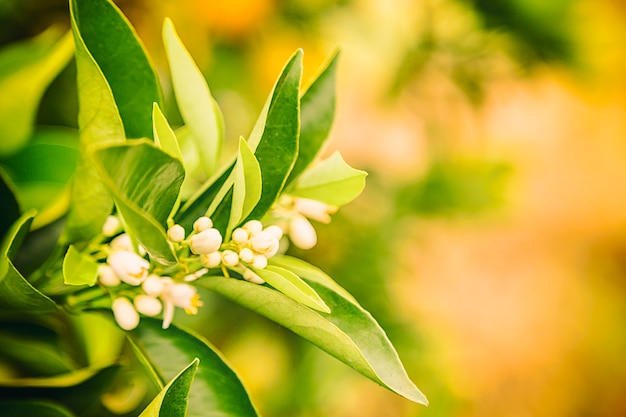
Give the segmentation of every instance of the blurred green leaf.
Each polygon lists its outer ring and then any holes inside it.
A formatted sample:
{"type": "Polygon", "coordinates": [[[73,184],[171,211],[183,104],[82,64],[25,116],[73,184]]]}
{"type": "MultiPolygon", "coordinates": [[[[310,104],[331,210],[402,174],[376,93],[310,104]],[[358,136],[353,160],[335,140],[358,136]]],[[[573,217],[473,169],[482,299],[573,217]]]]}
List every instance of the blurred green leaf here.
{"type": "Polygon", "coordinates": [[[223,132],[223,125],[222,116],[217,104],[211,95],[209,88],[203,75],[182,43],[170,19],[166,19],[163,28],[163,38],[170,68],[174,90],[179,109],[195,141],[206,171],[210,175],[216,173],[223,132]]]}
{"type": "Polygon", "coordinates": [[[254,272],[258,275],[270,285],[276,289],[299,303],[319,311],[326,313],[331,313],[330,309],[313,289],[308,285],[297,275],[293,272],[287,269],[277,266],[269,265],[265,269],[252,268],[254,272]]]}
{"type": "Polygon", "coordinates": [[[140,325],[128,335],[137,354],[161,387],[169,380],[175,377],[179,371],[196,358],[201,360],[190,393],[188,407],[188,417],[196,417],[211,415],[229,417],[255,417],[257,414],[246,392],[239,379],[217,351],[205,340],[197,336],[173,326],[165,330],[161,328],[161,322],[148,318],[142,318],[140,325]]]}
{"type": "Polygon", "coordinates": [[[0,408],[4,417],[22,417],[26,416],[49,417],[73,417],[74,415],[70,411],[58,404],[52,402],[37,400],[17,400],[15,401],[0,401],[0,408]]]}
{"type": "MultiPolygon", "coordinates": [[[[71,0],[73,23],[86,49],[104,77],[112,93],[128,138],[152,138],[152,103],[161,103],[160,85],[155,72],[143,47],[130,23],[113,2],[108,0],[71,0]]],[[[79,82],[79,92],[86,87],[79,82]]]]}
{"type": "Polygon", "coordinates": [[[70,245],[64,259],[62,269],[63,270],[64,282],[67,285],[87,285],[92,286],[96,283],[97,279],[98,263],[91,257],[82,253],[75,246],[70,245]]]}
{"type": "Polygon", "coordinates": [[[289,190],[289,194],[299,197],[307,198],[320,201],[332,206],[342,206],[354,200],[362,191],[365,186],[365,182],[366,172],[352,168],[345,162],[338,151],[329,157],[303,173],[298,179],[293,188],[289,190]]]}
{"type": "Polygon", "coordinates": [[[185,417],[187,414],[187,405],[189,393],[193,379],[198,368],[199,360],[196,358],[184,369],[169,382],[154,399],[146,409],[141,413],[140,417],[157,417],[161,416],[172,417],[185,417]]]}
{"type": "Polygon", "coordinates": [[[393,346],[382,329],[369,313],[351,299],[345,297],[330,286],[311,280],[304,279],[319,295],[331,309],[331,314],[321,313],[308,308],[277,291],[244,281],[230,278],[212,277],[198,281],[198,285],[203,286],[282,325],[311,342],[367,377],[396,393],[412,401],[427,405],[427,399],[409,378],[393,346]]]}
{"type": "Polygon", "coordinates": [[[301,120],[298,156],[294,166],[287,181],[286,186],[297,178],[319,155],[327,141],[335,117],[336,99],[336,90],[335,81],[337,64],[339,55],[335,54],[322,72],[306,91],[300,101],[301,109],[300,122],[301,120]]]}
{"type": "Polygon", "coordinates": [[[233,173],[234,177],[233,195],[228,226],[226,236],[242,220],[248,216],[260,199],[262,191],[262,186],[261,169],[259,164],[252,151],[244,139],[240,137],[238,154],[233,173]]]}
{"type": "Polygon", "coordinates": [[[2,132],[2,141],[0,141],[0,156],[9,155],[17,151],[26,144],[29,139],[33,129],[39,103],[48,85],[67,64],[72,56],[73,48],[71,34],[67,34],[60,39],[55,30],[50,30],[35,38],[25,42],[10,46],[0,52],[0,110],[0,132],[2,132]]]}
{"type": "Polygon", "coordinates": [[[4,236],[9,230],[12,224],[19,218],[20,212],[20,208],[14,192],[14,185],[10,184],[6,174],[0,168],[0,200],[2,203],[0,206],[0,238],[4,236]]]}
{"type": "Polygon", "coordinates": [[[93,158],[104,182],[113,196],[117,207],[124,219],[129,230],[156,261],[165,264],[175,263],[176,259],[166,235],[165,228],[168,217],[177,199],[184,176],[184,170],[180,162],[158,148],[148,141],[140,140],[130,143],[97,149],[93,153],[93,158]]]}
{"type": "Polygon", "coordinates": [[[12,259],[28,231],[34,216],[34,211],[25,212],[12,226],[7,234],[3,237],[0,255],[0,310],[17,311],[42,312],[48,312],[56,310],[56,306],[54,302],[31,285],[19,272],[13,264],[12,259]]]}

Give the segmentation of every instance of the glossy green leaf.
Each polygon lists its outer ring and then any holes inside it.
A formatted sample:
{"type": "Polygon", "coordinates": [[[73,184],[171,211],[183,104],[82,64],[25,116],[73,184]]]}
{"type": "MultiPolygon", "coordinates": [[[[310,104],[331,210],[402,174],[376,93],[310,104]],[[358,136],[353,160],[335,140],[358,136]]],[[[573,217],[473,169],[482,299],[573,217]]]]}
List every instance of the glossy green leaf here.
{"type": "MultiPolygon", "coordinates": [[[[161,103],[160,85],[155,72],[143,47],[131,25],[114,3],[109,0],[71,0],[71,7],[74,25],[87,50],[104,76],[111,90],[124,126],[126,138],[152,138],[152,107],[154,102],[161,103]]],[[[79,93],[83,86],[79,84],[79,93]]]]}
{"type": "Polygon", "coordinates": [[[326,313],[330,313],[330,309],[313,289],[307,284],[297,275],[293,272],[284,268],[272,265],[268,265],[265,269],[252,268],[254,272],[258,275],[270,285],[284,294],[298,302],[309,307],[326,313]]]}
{"type": "Polygon", "coordinates": [[[365,186],[365,182],[366,172],[352,168],[344,161],[339,152],[335,152],[328,158],[322,161],[302,174],[294,185],[289,191],[291,195],[320,201],[332,206],[341,206],[350,202],[360,195],[365,186]]]}
{"type": "Polygon", "coordinates": [[[206,340],[174,326],[163,330],[159,321],[148,318],[142,318],[139,327],[128,334],[137,354],[153,374],[157,382],[161,387],[179,373],[179,371],[195,358],[199,358],[200,362],[190,393],[187,416],[192,417],[209,416],[232,417],[256,417],[257,413],[251,403],[248,395],[237,376],[220,355],[206,340]]]}
{"type": "Polygon", "coordinates": [[[15,196],[15,186],[11,184],[6,174],[0,168],[0,200],[2,203],[0,206],[0,238],[2,238],[9,230],[12,224],[19,218],[20,212],[20,208],[17,200],[15,196]]]}
{"type": "Polygon", "coordinates": [[[298,140],[300,125],[300,108],[299,91],[302,72],[302,50],[298,50],[287,63],[276,84],[268,110],[262,135],[257,146],[257,139],[251,135],[248,143],[254,151],[261,168],[262,184],[262,194],[260,200],[248,218],[253,219],[260,219],[266,213],[279,195],[294,165],[298,151],[298,140]]]}
{"type": "Polygon", "coordinates": [[[161,416],[174,417],[186,417],[188,397],[191,386],[200,361],[196,358],[184,369],[168,383],[141,414],[140,417],[157,417],[161,416]]]}
{"type": "Polygon", "coordinates": [[[63,269],[64,283],[68,285],[86,285],[93,286],[96,282],[97,278],[98,264],[92,257],[81,252],[74,246],[71,244],[64,258],[62,269],[63,269]]]}
{"type": "Polygon", "coordinates": [[[62,406],[53,402],[32,399],[30,400],[12,400],[0,401],[0,408],[4,417],[22,417],[26,416],[49,417],[73,417],[74,415],[69,410],[62,406]]]}
{"type": "Polygon", "coordinates": [[[336,89],[335,82],[338,54],[335,54],[322,72],[306,91],[301,100],[301,112],[300,119],[301,123],[298,156],[294,166],[287,181],[287,186],[298,177],[318,157],[327,141],[334,120],[336,104],[336,89]]]}
{"type": "Polygon", "coordinates": [[[35,213],[30,211],[20,217],[13,225],[3,239],[0,254],[0,310],[38,312],[48,312],[56,310],[56,306],[54,302],[31,285],[20,273],[15,267],[12,260],[28,231],[35,213]]]}
{"type": "Polygon", "coordinates": [[[73,49],[72,38],[70,33],[59,39],[59,34],[54,30],[50,30],[35,38],[28,41],[10,46],[0,51],[0,109],[0,130],[2,137],[0,144],[0,156],[9,155],[19,150],[29,139],[33,129],[39,103],[48,85],[67,64],[72,56],[73,49]]]}
{"type": "Polygon", "coordinates": [[[163,38],[170,68],[174,90],[180,112],[196,143],[206,171],[210,175],[216,172],[219,153],[221,147],[223,126],[222,116],[217,104],[211,95],[209,88],[203,75],[198,68],[178,36],[171,20],[166,19],[163,28],[163,38]]]}
{"type": "Polygon", "coordinates": [[[124,127],[111,89],[103,73],[87,48],[79,28],[76,15],[77,1],[70,1],[70,12],[75,44],[75,56],[77,72],[77,83],[79,110],[78,121],[81,145],[80,156],[74,177],[71,198],[71,204],[62,241],[69,243],[88,240],[99,233],[104,222],[113,209],[113,201],[99,177],[97,171],[88,154],[88,148],[94,144],[123,142],[125,138],[124,127]]]}
{"type": "Polygon", "coordinates": [[[217,277],[211,277],[197,282],[201,285],[286,327],[379,384],[414,402],[427,404],[427,399],[409,378],[393,346],[382,329],[370,314],[350,298],[345,297],[333,289],[334,285],[328,285],[303,278],[319,295],[331,309],[331,314],[325,314],[308,308],[275,290],[237,279],[217,277]]]}
{"type": "Polygon", "coordinates": [[[117,207],[123,217],[130,232],[156,261],[165,264],[175,264],[176,260],[165,232],[166,223],[171,210],[177,199],[184,176],[184,170],[180,162],[147,141],[138,140],[130,143],[102,148],[94,150],[93,157],[102,179],[113,196],[117,207]]]}
{"type": "Polygon", "coordinates": [[[240,138],[238,155],[233,172],[234,177],[233,194],[231,207],[229,224],[226,235],[242,220],[246,218],[254,208],[261,197],[262,187],[261,171],[260,166],[252,151],[244,139],[240,138]]]}

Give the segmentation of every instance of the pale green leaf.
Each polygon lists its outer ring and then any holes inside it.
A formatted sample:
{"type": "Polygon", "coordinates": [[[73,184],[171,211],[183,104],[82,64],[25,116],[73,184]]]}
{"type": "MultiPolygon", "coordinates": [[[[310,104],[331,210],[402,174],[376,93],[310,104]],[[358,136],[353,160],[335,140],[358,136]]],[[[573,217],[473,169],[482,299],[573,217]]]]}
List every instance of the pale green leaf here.
{"type": "Polygon", "coordinates": [[[158,104],[154,102],[153,109],[153,113],[152,118],[155,144],[171,156],[177,159],[184,164],[182,155],[176,135],[160,109],[158,104]]]}
{"type": "Polygon", "coordinates": [[[240,222],[249,215],[261,197],[262,188],[261,169],[258,162],[244,138],[240,138],[238,155],[233,172],[234,177],[233,194],[229,224],[226,235],[240,222]]]}
{"type": "Polygon", "coordinates": [[[92,257],[81,252],[74,246],[70,245],[64,259],[62,268],[63,270],[64,283],[68,285],[85,285],[92,286],[96,283],[97,277],[98,264],[92,257]]]}
{"type": "Polygon", "coordinates": [[[140,417],[185,417],[186,415],[189,391],[200,361],[196,358],[167,384],[140,415],[140,417]]]}

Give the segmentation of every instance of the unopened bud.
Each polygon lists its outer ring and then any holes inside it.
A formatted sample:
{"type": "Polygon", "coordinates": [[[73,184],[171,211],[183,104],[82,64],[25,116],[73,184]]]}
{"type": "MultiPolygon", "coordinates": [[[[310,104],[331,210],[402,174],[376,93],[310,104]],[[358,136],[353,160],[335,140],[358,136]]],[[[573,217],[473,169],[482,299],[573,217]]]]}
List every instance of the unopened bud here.
{"type": "Polygon", "coordinates": [[[107,264],[100,264],[97,271],[99,283],[107,287],[113,287],[118,286],[121,282],[120,278],[117,276],[111,266],[107,264]]]}
{"type": "Polygon", "coordinates": [[[251,265],[256,268],[263,269],[268,266],[268,261],[266,257],[262,255],[255,255],[254,259],[252,260],[251,265]]]}
{"type": "Polygon", "coordinates": [[[108,216],[104,223],[102,227],[102,234],[107,237],[113,236],[119,230],[120,226],[120,222],[118,218],[114,216],[108,216]]]}
{"type": "Polygon", "coordinates": [[[243,278],[247,281],[257,284],[262,284],[266,282],[258,275],[252,271],[247,269],[246,269],[243,274],[243,278]]]}
{"type": "Polygon", "coordinates": [[[204,254],[200,256],[200,261],[202,265],[208,268],[214,268],[220,265],[222,259],[221,254],[218,250],[214,252],[208,254],[204,254]]]}
{"type": "Polygon", "coordinates": [[[168,229],[167,234],[170,241],[175,242],[180,242],[184,240],[185,238],[185,231],[183,227],[180,225],[176,224],[174,225],[168,229]]]}
{"type": "Polygon", "coordinates": [[[239,253],[239,257],[242,262],[244,262],[248,263],[252,261],[255,255],[253,251],[249,248],[243,248],[239,253]]]}
{"type": "Polygon", "coordinates": [[[222,238],[220,232],[216,229],[210,228],[205,230],[204,230],[197,234],[192,236],[190,242],[190,247],[192,251],[197,254],[208,254],[217,251],[220,247],[222,243],[222,238]]]}
{"type": "Polygon", "coordinates": [[[212,221],[209,217],[203,216],[201,217],[200,217],[194,222],[193,227],[195,232],[198,233],[211,228],[213,227],[213,223],[212,221]]]}
{"type": "Polygon", "coordinates": [[[302,216],[296,216],[291,221],[289,227],[289,236],[294,245],[302,249],[311,249],[317,244],[317,236],[315,230],[309,221],[302,216]]]}
{"type": "Polygon", "coordinates": [[[238,228],[233,231],[232,236],[232,240],[237,243],[242,244],[240,243],[245,243],[249,238],[249,232],[246,230],[242,228],[238,228]]]}
{"type": "Polygon", "coordinates": [[[236,266],[239,262],[239,255],[235,252],[231,250],[226,250],[222,252],[222,260],[225,266],[236,266]]]}
{"type": "Polygon", "coordinates": [[[159,314],[162,309],[162,305],[160,301],[156,298],[144,294],[140,294],[135,297],[134,302],[134,306],[139,313],[149,316],[155,316],[159,314]]]}
{"type": "Polygon", "coordinates": [[[128,299],[124,297],[120,297],[115,299],[112,304],[112,310],[116,321],[121,328],[125,330],[131,330],[138,326],[140,320],[139,315],[135,309],[132,304],[128,299]]]}
{"type": "Polygon", "coordinates": [[[250,220],[243,225],[243,228],[249,231],[251,235],[253,235],[262,231],[263,227],[262,223],[258,220],[250,220]]]}

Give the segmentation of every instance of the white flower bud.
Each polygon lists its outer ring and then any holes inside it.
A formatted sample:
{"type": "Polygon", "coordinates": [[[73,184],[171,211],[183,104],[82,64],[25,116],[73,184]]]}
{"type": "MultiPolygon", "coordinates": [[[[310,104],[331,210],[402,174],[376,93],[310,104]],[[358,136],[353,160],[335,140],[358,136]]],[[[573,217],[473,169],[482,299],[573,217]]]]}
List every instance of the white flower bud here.
{"type": "Polygon", "coordinates": [[[246,269],[243,274],[243,278],[247,281],[257,284],[262,284],[266,282],[258,275],[252,271],[247,269],[246,269]]]}
{"type": "Polygon", "coordinates": [[[316,245],[317,241],[317,236],[315,230],[309,221],[304,216],[296,216],[291,221],[289,225],[289,236],[294,245],[302,249],[310,249],[316,245]]]}
{"type": "Polygon", "coordinates": [[[237,243],[240,244],[247,242],[249,238],[249,232],[246,230],[242,228],[238,228],[233,231],[232,236],[232,240],[237,243]]]}
{"type": "Polygon", "coordinates": [[[239,255],[235,252],[231,250],[226,250],[222,252],[222,260],[225,266],[234,266],[238,264],[239,262],[239,255]]]}
{"type": "MultiPolygon", "coordinates": [[[[187,282],[191,282],[196,280],[207,273],[208,273],[208,269],[206,268],[202,268],[192,274],[190,274],[184,277],[184,281],[187,282]]],[[[203,255],[201,255],[201,259],[203,255]]]]}
{"type": "Polygon", "coordinates": [[[248,263],[252,261],[255,255],[253,251],[249,248],[242,248],[239,253],[239,257],[242,262],[244,262],[248,263]]]}
{"type": "Polygon", "coordinates": [[[180,225],[176,224],[174,225],[168,229],[167,234],[170,241],[175,242],[180,242],[184,240],[185,238],[185,232],[184,228],[180,225]]]}
{"type": "MultiPolygon", "coordinates": [[[[110,243],[110,247],[114,250],[120,250],[132,252],[136,252],[130,237],[127,233],[123,233],[113,239],[110,243]]],[[[141,256],[143,256],[147,253],[144,247],[140,245],[138,247],[138,251],[141,256]]]]}
{"type": "Polygon", "coordinates": [[[113,236],[119,230],[120,226],[120,222],[118,218],[114,216],[108,216],[104,223],[102,227],[102,234],[107,237],[113,236]]]}
{"type": "Polygon", "coordinates": [[[263,230],[273,235],[277,240],[280,240],[283,236],[284,232],[283,230],[280,226],[276,225],[270,225],[263,230]]]}
{"type": "Polygon", "coordinates": [[[243,225],[243,228],[249,231],[251,235],[253,235],[262,231],[263,227],[262,223],[258,220],[250,220],[243,225]]]}
{"type": "Polygon", "coordinates": [[[150,296],[156,297],[156,296],[160,295],[163,290],[165,285],[163,279],[164,277],[160,277],[156,275],[149,275],[146,279],[142,284],[142,289],[150,296]]]}
{"type": "Polygon", "coordinates": [[[212,221],[209,217],[203,216],[201,217],[200,217],[194,222],[193,227],[195,232],[198,233],[211,228],[213,227],[213,223],[212,221]]]}
{"type": "Polygon", "coordinates": [[[107,287],[113,287],[118,286],[121,282],[120,278],[117,276],[111,266],[107,264],[100,264],[97,271],[99,282],[103,285],[107,287]]]}
{"type": "Polygon", "coordinates": [[[217,229],[210,228],[205,230],[204,230],[197,234],[192,236],[190,242],[190,247],[193,253],[198,254],[208,254],[217,251],[220,247],[222,243],[222,237],[220,233],[217,229]]]}
{"type": "Polygon", "coordinates": [[[132,252],[120,250],[111,253],[107,259],[107,262],[111,267],[115,273],[122,281],[131,285],[140,285],[147,277],[150,264],[147,260],[132,252]]]}
{"type": "Polygon", "coordinates": [[[208,268],[214,268],[219,266],[221,262],[222,258],[221,252],[217,251],[207,254],[202,254],[200,257],[200,261],[202,265],[208,268]]]}
{"type": "Polygon", "coordinates": [[[270,232],[265,231],[261,231],[253,236],[250,240],[250,245],[255,252],[260,254],[264,254],[273,251],[277,250],[279,243],[278,239],[270,232]]]}
{"type": "Polygon", "coordinates": [[[252,259],[251,265],[256,268],[263,269],[268,266],[268,262],[266,257],[262,255],[255,255],[253,261],[252,259]]]}
{"type": "Polygon", "coordinates": [[[139,315],[135,309],[130,301],[127,298],[121,297],[115,299],[112,304],[112,310],[116,321],[121,328],[125,330],[131,330],[138,326],[140,320],[139,315]]]}
{"type": "Polygon", "coordinates": [[[294,198],[294,209],[305,216],[311,219],[324,223],[329,223],[331,220],[329,213],[333,213],[337,211],[337,207],[331,206],[319,201],[305,198],[298,198],[294,198]]]}
{"type": "Polygon", "coordinates": [[[161,302],[157,299],[148,295],[140,294],[135,297],[134,302],[134,306],[139,313],[149,316],[155,316],[159,314],[162,310],[162,306],[161,302]]]}

